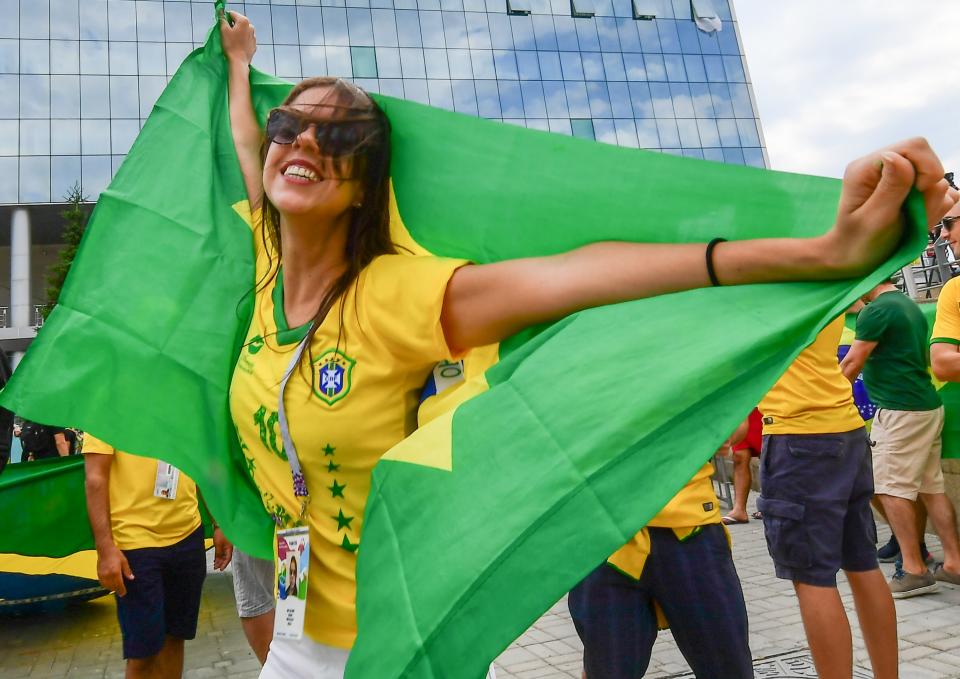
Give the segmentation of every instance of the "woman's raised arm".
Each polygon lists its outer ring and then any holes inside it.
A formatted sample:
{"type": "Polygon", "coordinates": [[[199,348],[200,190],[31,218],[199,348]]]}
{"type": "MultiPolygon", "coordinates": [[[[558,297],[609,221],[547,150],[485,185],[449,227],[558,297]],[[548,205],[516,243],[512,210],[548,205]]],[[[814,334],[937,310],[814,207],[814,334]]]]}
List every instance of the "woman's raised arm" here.
{"type": "MultiPolygon", "coordinates": [[[[467,266],[457,270],[449,282],[442,311],[442,325],[450,347],[459,350],[494,343],[530,325],[557,319],[581,309],[696,288],[709,286],[705,244],[657,244],[605,242],[588,245],[561,255],[505,261],[486,265],[467,266]]],[[[901,207],[913,184],[924,194],[928,219],[934,223],[957,202],[957,195],[944,181],[942,164],[924,139],[911,139],[853,162],[847,167],[835,227],[825,235],[811,239],[777,238],[724,242],[716,246],[711,257],[717,279],[722,285],[846,278],[864,275],[882,262],[894,249],[902,234],[901,207]]]]}
{"type": "Polygon", "coordinates": [[[232,27],[225,18],[221,18],[221,34],[223,49],[229,68],[229,109],[232,134],[249,201],[254,208],[260,204],[262,196],[262,169],[260,157],[260,146],[262,133],[253,110],[249,78],[249,68],[256,49],[256,39],[254,27],[246,17],[236,12],[229,12],[233,20],[232,27]]]}

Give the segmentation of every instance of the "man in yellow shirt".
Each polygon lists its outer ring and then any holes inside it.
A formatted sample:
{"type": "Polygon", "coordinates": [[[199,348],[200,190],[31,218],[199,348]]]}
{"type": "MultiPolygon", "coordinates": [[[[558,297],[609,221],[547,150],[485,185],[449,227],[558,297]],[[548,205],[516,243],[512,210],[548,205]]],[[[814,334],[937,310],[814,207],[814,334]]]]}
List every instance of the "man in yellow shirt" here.
{"type": "MultiPolygon", "coordinates": [[[[87,433],[84,442],[87,508],[98,555],[97,571],[100,584],[116,593],[118,618],[123,638],[123,655],[127,662],[127,679],[153,678],[174,679],[182,676],[184,640],[195,638],[202,587],[207,567],[196,484],[173,466],[161,461],[124,453],[87,433]]],[[[223,570],[230,561],[232,550],[219,528],[215,528],[216,568],[223,570]]]]}
{"type": "Polygon", "coordinates": [[[829,679],[852,676],[852,634],[837,587],[836,574],[843,568],[851,587],[858,616],[875,677],[882,679],[897,678],[898,653],[895,611],[892,596],[876,559],[876,529],[869,503],[874,493],[870,445],[863,422],[854,403],[851,384],[842,374],[836,352],[843,328],[843,317],[838,317],[802,352],[758,406],[764,416],[764,439],[761,460],[761,496],[757,503],[763,517],[767,543],[778,577],[792,581],[799,600],[803,622],[818,676],[829,679]]]}
{"type": "MultiPolygon", "coordinates": [[[[586,679],[632,679],[645,675],[659,629],[668,625],[682,653],[698,679],[750,679],[754,676],[748,636],[748,621],[742,589],[734,566],[729,542],[711,480],[713,466],[707,462],[672,500],[631,540],[585,578],[569,594],[568,603],[572,619],[584,646],[584,666],[586,679]]],[[[742,440],[748,427],[745,421],[721,450],[742,440]]]]}

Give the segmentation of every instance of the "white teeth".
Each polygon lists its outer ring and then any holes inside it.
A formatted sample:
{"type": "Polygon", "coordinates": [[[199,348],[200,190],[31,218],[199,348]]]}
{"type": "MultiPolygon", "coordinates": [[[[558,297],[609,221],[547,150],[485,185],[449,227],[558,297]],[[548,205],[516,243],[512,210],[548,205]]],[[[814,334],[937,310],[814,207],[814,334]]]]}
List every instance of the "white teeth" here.
{"type": "Polygon", "coordinates": [[[283,173],[286,176],[296,176],[305,178],[311,181],[315,181],[318,179],[318,175],[314,171],[299,165],[293,164],[286,168],[283,173]]]}

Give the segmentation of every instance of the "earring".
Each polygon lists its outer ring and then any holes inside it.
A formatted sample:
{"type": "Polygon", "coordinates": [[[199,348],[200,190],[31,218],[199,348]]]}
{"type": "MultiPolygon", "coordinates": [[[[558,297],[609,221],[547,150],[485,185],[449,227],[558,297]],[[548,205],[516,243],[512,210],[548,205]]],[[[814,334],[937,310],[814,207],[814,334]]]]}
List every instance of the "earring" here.
{"type": "Polygon", "coordinates": [[[353,208],[358,209],[363,206],[361,202],[358,202],[353,204],[353,208]]]}

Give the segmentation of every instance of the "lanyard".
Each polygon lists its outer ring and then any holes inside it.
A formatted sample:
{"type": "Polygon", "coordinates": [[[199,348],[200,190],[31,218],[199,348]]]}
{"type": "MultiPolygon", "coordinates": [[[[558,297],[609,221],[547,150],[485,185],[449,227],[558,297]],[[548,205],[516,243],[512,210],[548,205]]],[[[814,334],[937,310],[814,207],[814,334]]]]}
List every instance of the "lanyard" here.
{"type": "MultiPolygon", "coordinates": [[[[294,495],[300,499],[300,520],[304,519],[310,500],[309,492],[296,449],[291,437],[285,407],[285,391],[289,380],[296,371],[308,342],[309,334],[299,344],[281,381],[280,386],[278,409],[278,420],[284,452],[286,453],[292,476],[294,495]]],[[[278,517],[274,516],[275,520],[279,523],[278,517]]]]}

